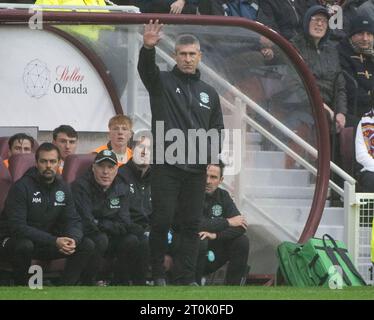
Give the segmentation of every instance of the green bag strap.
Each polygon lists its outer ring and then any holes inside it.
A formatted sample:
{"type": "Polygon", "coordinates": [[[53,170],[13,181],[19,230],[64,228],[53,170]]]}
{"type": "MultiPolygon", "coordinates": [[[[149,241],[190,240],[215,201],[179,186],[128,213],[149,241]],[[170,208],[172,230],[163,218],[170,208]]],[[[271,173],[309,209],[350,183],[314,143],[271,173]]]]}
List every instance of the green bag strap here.
{"type": "MultiPolygon", "coordinates": [[[[365,281],[355,267],[352,262],[349,258],[346,253],[347,251],[346,249],[340,248],[337,246],[336,242],[330,235],[326,234],[324,234],[323,237],[323,242],[325,247],[327,246],[325,240],[325,238],[328,238],[330,240],[334,247],[333,250],[335,250],[337,252],[348,268],[357,278],[361,280],[364,285],[367,285],[365,281]]],[[[344,270],[343,273],[345,274],[344,270]]]]}
{"type": "MultiPolygon", "coordinates": [[[[334,252],[338,247],[335,241],[330,235],[326,234],[324,234],[322,239],[325,249],[326,252],[331,261],[332,261],[333,265],[339,266],[340,265],[338,260],[334,252]],[[334,247],[333,248],[328,246],[326,243],[325,237],[326,238],[328,238],[332,243],[334,247]]],[[[343,274],[343,278],[345,282],[348,286],[351,286],[352,284],[349,278],[344,270],[342,269],[343,274]]]]}

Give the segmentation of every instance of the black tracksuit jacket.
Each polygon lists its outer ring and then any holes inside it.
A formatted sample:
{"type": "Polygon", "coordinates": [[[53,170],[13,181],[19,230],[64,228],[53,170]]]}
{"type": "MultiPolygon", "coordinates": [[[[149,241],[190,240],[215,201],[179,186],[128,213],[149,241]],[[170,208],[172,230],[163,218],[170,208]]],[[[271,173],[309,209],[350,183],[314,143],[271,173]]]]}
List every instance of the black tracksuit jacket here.
{"type": "Polygon", "coordinates": [[[132,222],[136,223],[140,225],[145,229],[148,229],[150,221],[150,216],[152,212],[151,197],[150,174],[150,167],[146,172],[142,178],[141,174],[142,172],[137,168],[132,159],[130,159],[126,164],[120,167],[118,171],[118,175],[125,180],[125,182],[129,185],[130,191],[129,197],[130,201],[129,209],[132,222]]]}
{"type": "Polygon", "coordinates": [[[72,183],[72,190],[77,211],[82,219],[84,233],[89,236],[92,233],[103,232],[111,236],[115,236],[124,235],[128,233],[132,233],[137,234],[137,231],[142,234],[142,230],[139,230],[131,223],[129,209],[129,186],[121,179],[117,176],[108,190],[104,191],[97,183],[91,169],[87,173],[72,183]]]}
{"type": "Polygon", "coordinates": [[[217,188],[212,195],[206,194],[204,206],[203,218],[200,227],[200,231],[206,231],[218,234],[217,235],[217,240],[228,240],[236,238],[240,236],[245,233],[245,229],[241,227],[233,227],[229,226],[227,219],[235,216],[240,215],[240,213],[228,192],[220,188],[217,188]]]}
{"type": "MultiPolygon", "coordinates": [[[[180,129],[184,133],[186,149],[188,145],[188,129],[203,129],[207,131],[211,129],[217,129],[220,136],[224,127],[222,113],[219,98],[215,89],[200,79],[200,73],[198,69],[195,74],[186,74],[182,72],[175,66],[171,72],[161,72],[155,62],[155,49],[147,49],[143,47],[140,51],[138,66],[138,70],[141,78],[146,88],[149,92],[152,116],[152,128],[154,151],[153,155],[154,163],[156,163],[158,153],[156,147],[161,147],[161,142],[156,140],[156,121],[163,121],[165,134],[170,129],[180,129]]],[[[193,172],[205,172],[207,166],[203,164],[188,164],[187,159],[187,152],[183,163],[176,163],[175,165],[183,170],[193,172]]],[[[208,157],[207,162],[210,163],[210,145],[208,142],[208,157]]],[[[193,148],[196,153],[198,161],[199,148],[194,146],[193,148]]],[[[172,142],[165,141],[165,151],[172,142]]],[[[221,152],[221,143],[218,147],[218,152],[221,152]]]]}
{"type": "Polygon", "coordinates": [[[14,237],[32,240],[36,245],[47,246],[55,246],[57,237],[65,236],[74,239],[78,245],[83,237],[81,220],[75,209],[73,200],[69,186],[58,175],[52,184],[47,184],[41,180],[37,167],[33,167],[28,170],[21,179],[16,182],[9,191],[0,223],[0,238],[14,237]]]}

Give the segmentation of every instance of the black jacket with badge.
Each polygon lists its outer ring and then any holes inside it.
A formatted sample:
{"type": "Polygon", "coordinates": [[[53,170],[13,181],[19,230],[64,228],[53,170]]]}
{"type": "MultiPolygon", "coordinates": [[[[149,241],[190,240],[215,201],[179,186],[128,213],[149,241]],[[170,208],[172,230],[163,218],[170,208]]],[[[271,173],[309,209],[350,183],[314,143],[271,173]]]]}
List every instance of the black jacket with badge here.
{"type": "MultiPolygon", "coordinates": [[[[160,136],[156,135],[156,121],[162,121],[164,124],[164,133],[171,129],[180,129],[183,133],[186,150],[188,145],[188,129],[194,130],[203,129],[207,132],[211,129],[217,129],[220,137],[221,131],[224,127],[221,107],[218,94],[214,88],[200,79],[200,73],[197,69],[195,74],[186,74],[182,72],[175,66],[171,72],[161,72],[155,62],[155,49],[147,49],[142,47],[139,57],[138,70],[141,78],[150,95],[150,100],[152,115],[152,130],[153,138],[154,151],[153,155],[154,163],[157,163],[158,153],[162,152],[162,164],[165,151],[175,141],[165,141],[164,150],[157,151],[163,144],[156,139],[160,136]]],[[[187,160],[188,151],[186,151],[185,156],[178,162],[175,165],[183,170],[193,172],[205,172],[206,168],[206,164],[189,164],[187,160]]],[[[200,151],[198,145],[192,147],[192,152],[196,152],[196,163],[198,163],[199,155],[200,151]]],[[[211,162],[210,155],[210,151],[211,147],[209,142],[207,146],[208,152],[207,164],[211,162]]],[[[217,148],[218,154],[221,150],[221,142],[217,148]]],[[[164,140],[164,135],[161,136],[164,140]]]]}
{"type": "Polygon", "coordinates": [[[0,238],[13,237],[29,239],[38,245],[45,246],[55,246],[57,237],[69,237],[75,240],[78,245],[81,240],[83,235],[82,230],[81,220],[75,209],[73,199],[68,185],[58,176],[56,178],[53,183],[47,184],[42,180],[36,167],[33,167],[28,170],[21,179],[14,184],[8,194],[0,224],[0,238]]]}
{"type": "Polygon", "coordinates": [[[200,231],[206,231],[218,234],[217,235],[217,240],[228,240],[236,238],[240,236],[245,233],[245,229],[241,227],[235,227],[229,226],[227,219],[235,216],[240,215],[240,213],[228,192],[218,187],[212,194],[206,194],[204,204],[203,218],[200,227],[200,231]]]}
{"type": "Polygon", "coordinates": [[[77,212],[82,218],[84,233],[88,235],[101,231],[111,236],[115,236],[124,235],[128,233],[136,233],[136,230],[133,230],[129,212],[129,186],[123,182],[124,181],[117,176],[108,190],[104,191],[95,179],[91,169],[87,173],[72,183],[72,189],[77,212]]]}
{"type": "Polygon", "coordinates": [[[137,168],[132,159],[130,159],[126,164],[120,167],[118,171],[118,175],[125,180],[125,182],[129,185],[130,191],[130,203],[129,207],[130,215],[132,222],[140,225],[146,230],[149,226],[150,220],[150,216],[152,212],[151,197],[150,174],[150,167],[142,177],[142,171],[137,168]]]}

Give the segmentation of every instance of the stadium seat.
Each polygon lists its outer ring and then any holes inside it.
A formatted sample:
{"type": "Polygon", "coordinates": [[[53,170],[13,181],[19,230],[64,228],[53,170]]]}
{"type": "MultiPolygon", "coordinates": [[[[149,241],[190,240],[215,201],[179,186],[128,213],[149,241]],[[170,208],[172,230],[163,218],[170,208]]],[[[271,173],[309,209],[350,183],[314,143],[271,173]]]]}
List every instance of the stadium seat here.
{"type": "Polygon", "coordinates": [[[74,155],[69,155],[65,160],[62,176],[65,182],[70,183],[71,183],[77,178],[86,172],[92,164],[96,155],[94,154],[72,154],[74,155]]]}
{"type": "Polygon", "coordinates": [[[8,152],[9,148],[8,145],[8,141],[9,137],[7,136],[5,137],[0,137],[0,157],[4,159],[7,159],[8,157],[8,152]]]}
{"type": "Polygon", "coordinates": [[[340,149],[340,155],[342,167],[342,169],[352,176],[354,175],[353,169],[354,165],[355,150],[354,143],[354,127],[347,127],[342,129],[339,135],[340,149]]]}
{"type": "Polygon", "coordinates": [[[9,158],[9,171],[12,177],[14,183],[24,175],[24,174],[30,167],[35,166],[35,154],[31,153],[32,154],[20,154],[14,155],[9,158]]]}
{"type": "Polygon", "coordinates": [[[10,174],[8,170],[3,163],[3,160],[0,156],[0,215],[1,215],[4,205],[8,192],[12,184],[12,179],[10,174]]]}

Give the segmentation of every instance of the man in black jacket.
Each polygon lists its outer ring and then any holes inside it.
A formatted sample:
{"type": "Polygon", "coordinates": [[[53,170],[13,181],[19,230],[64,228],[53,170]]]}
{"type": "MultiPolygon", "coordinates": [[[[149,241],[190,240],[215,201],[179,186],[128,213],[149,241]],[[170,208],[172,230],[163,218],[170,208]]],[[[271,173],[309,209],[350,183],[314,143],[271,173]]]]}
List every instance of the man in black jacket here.
{"type": "Polygon", "coordinates": [[[226,274],[225,283],[229,285],[240,285],[242,280],[245,276],[249,251],[249,240],[245,233],[248,225],[246,219],[240,213],[228,192],[218,187],[223,180],[223,173],[224,165],[221,163],[217,165],[209,165],[207,169],[207,177],[203,219],[200,226],[200,245],[199,256],[196,275],[196,280],[199,284],[203,275],[211,273],[217,270],[227,262],[229,262],[226,274]]]}
{"type": "Polygon", "coordinates": [[[96,246],[96,252],[91,262],[92,268],[82,276],[83,283],[90,284],[95,280],[97,271],[101,269],[105,255],[116,258],[114,269],[114,284],[128,285],[131,280],[134,285],[145,285],[146,266],[144,260],[144,253],[147,247],[147,240],[141,227],[132,223],[130,219],[129,208],[129,185],[125,184],[123,180],[117,177],[118,163],[115,153],[110,150],[103,150],[96,155],[92,169],[72,184],[72,189],[77,210],[82,218],[84,231],[88,238],[92,239],[96,246]]]}
{"type": "Polygon", "coordinates": [[[197,233],[203,205],[206,169],[206,164],[217,160],[220,149],[220,137],[223,127],[223,119],[218,95],[215,89],[201,80],[199,71],[197,67],[201,58],[200,43],[194,35],[181,35],[177,37],[175,47],[175,54],[176,65],[171,72],[160,72],[155,62],[155,47],[161,38],[160,33],[162,26],[157,19],[154,24],[152,20],[144,28],[143,43],[139,56],[138,69],[141,78],[150,95],[152,116],[153,156],[154,162],[151,181],[153,213],[152,213],[150,238],[151,260],[153,277],[156,285],[165,285],[165,271],[163,267],[163,262],[167,247],[167,235],[175,215],[177,204],[182,208],[181,213],[182,225],[180,250],[175,258],[175,267],[176,283],[183,285],[194,284],[196,263],[199,238],[197,233]],[[197,130],[206,133],[206,147],[198,148],[202,139],[197,144],[191,143],[190,135],[197,134],[197,130]],[[211,160],[206,154],[213,156],[211,160]],[[166,134],[162,132],[166,128],[166,134]]]}
{"type": "Polygon", "coordinates": [[[94,243],[83,236],[80,219],[75,210],[73,199],[69,188],[56,173],[59,167],[61,157],[58,148],[50,143],[44,143],[36,150],[36,167],[30,168],[14,185],[9,192],[0,226],[0,235],[1,245],[11,261],[14,271],[15,283],[19,285],[27,284],[27,273],[32,259],[47,260],[61,258],[67,258],[67,262],[62,279],[62,284],[73,285],[77,283],[81,273],[87,262],[94,252],[94,243]]]}
{"type": "Polygon", "coordinates": [[[347,120],[350,120],[347,125],[356,126],[359,121],[364,114],[370,111],[372,107],[372,96],[374,85],[374,52],[373,48],[374,30],[374,23],[373,19],[367,16],[357,16],[352,22],[351,30],[349,36],[342,41],[337,47],[340,57],[341,68],[346,71],[346,89],[348,101],[348,111],[347,120]],[[358,88],[356,90],[354,81],[357,81],[358,88]],[[355,98],[357,99],[355,106],[355,98]]]}
{"type": "Polygon", "coordinates": [[[151,173],[150,163],[151,141],[149,137],[142,135],[139,140],[134,140],[133,156],[127,163],[119,168],[118,175],[125,180],[125,181],[129,186],[130,190],[129,201],[130,201],[129,208],[131,221],[136,224],[142,227],[145,232],[149,231],[150,217],[152,212],[151,195],[151,187],[150,183],[151,173]]]}

